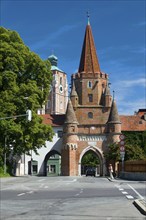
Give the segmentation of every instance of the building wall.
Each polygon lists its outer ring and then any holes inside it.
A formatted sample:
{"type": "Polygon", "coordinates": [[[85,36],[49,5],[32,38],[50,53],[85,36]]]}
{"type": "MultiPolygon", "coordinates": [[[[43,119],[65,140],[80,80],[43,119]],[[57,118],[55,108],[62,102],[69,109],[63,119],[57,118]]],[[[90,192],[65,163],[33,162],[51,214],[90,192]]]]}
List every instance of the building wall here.
{"type": "Polygon", "coordinates": [[[20,176],[23,175],[28,175],[28,162],[32,160],[31,159],[32,157],[33,161],[37,161],[38,163],[38,175],[44,175],[44,161],[46,156],[50,151],[54,150],[58,152],[59,153],[61,153],[62,140],[63,139],[58,137],[58,131],[62,131],[62,127],[54,127],[53,129],[55,134],[53,138],[52,142],[47,141],[46,143],[46,147],[41,147],[43,148],[38,149],[38,155],[36,155],[34,151],[30,152],[30,154],[33,156],[23,155],[22,154],[23,159],[23,163],[22,160],[22,158],[18,163],[18,165],[16,171],[16,175],[20,176]]]}

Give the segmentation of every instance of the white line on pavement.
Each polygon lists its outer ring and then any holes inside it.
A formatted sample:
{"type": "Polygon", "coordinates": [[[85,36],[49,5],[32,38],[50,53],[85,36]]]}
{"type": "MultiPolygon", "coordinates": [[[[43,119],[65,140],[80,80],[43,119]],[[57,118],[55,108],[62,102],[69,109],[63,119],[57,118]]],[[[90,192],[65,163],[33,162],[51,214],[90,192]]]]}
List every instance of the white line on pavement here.
{"type": "Polygon", "coordinates": [[[17,196],[21,196],[26,194],[24,193],[20,193],[22,194],[18,194],[17,196]]]}
{"type": "Polygon", "coordinates": [[[45,180],[46,179],[42,179],[38,180],[38,182],[41,182],[45,180]]]}
{"type": "Polygon", "coordinates": [[[28,191],[30,192],[26,192],[27,194],[31,194],[35,191],[28,191]]]}
{"type": "Polygon", "coordinates": [[[121,192],[126,195],[127,194],[129,194],[125,191],[121,192]]]}
{"type": "Polygon", "coordinates": [[[125,190],[123,188],[119,188],[120,191],[125,190]]]}
{"type": "Polygon", "coordinates": [[[143,195],[142,197],[141,194],[139,194],[130,184],[126,184],[138,195],[141,199],[144,199],[143,195]]]}
{"type": "Polygon", "coordinates": [[[134,197],[130,195],[126,195],[127,199],[134,199],[134,197]]]}

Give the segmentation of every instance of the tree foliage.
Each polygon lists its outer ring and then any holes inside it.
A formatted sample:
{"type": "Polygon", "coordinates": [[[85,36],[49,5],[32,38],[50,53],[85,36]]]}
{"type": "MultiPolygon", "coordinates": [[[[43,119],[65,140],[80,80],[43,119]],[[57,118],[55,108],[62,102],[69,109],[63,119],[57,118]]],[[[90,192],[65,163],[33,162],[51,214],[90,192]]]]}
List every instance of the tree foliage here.
{"type": "Polygon", "coordinates": [[[99,160],[97,156],[96,156],[94,152],[90,151],[88,152],[83,156],[82,161],[82,165],[90,167],[96,167],[97,165],[98,163],[99,165],[99,160]]]}
{"type": "MultiPolygon", "coordinates": [[[[123,133],[125,136],[125,161],[128,160],[137,160],[146,159],[146,131],[137,132],[133,131],[134,132],[124,131],[123,133]]],[[[108,150],[105,154],[106,159],[110,161],[110,160],[115,162],[121,160],[120,155],[120,144],[118,143],[112,143],[114,144],[110,144],[108,150]]]]}
{"type": "Polygon", "coordinates": [[[4,152],[4,146],[8,155],[10,148],[14,150],[13,151],[14,155],[25,153],[29,154],[30,150],[34,150],[37,154],[37,149],[41,148],[45,143],[46,140],[52,141],[53,132],[51,126],[42,124],[42,118],[36,114],[38,108],[39,108],[45,103],[47,96],[49,92],[50,85],[52,78],[49,61],[42,61],[38,55],[33,52],[25,45],[17,32],[13,31],[0,27],[0,45],[1,43],[0,52],[0,119],[0,135],[1,133],[0,142],[0,151],[2,156],[4,152]],[[32,121],[28,122],[25,117],[21,117],[4,120],[3,118],[18,115],[26,114],[26,109],[31,109],[33,117],[32,116],[32,121]]]}

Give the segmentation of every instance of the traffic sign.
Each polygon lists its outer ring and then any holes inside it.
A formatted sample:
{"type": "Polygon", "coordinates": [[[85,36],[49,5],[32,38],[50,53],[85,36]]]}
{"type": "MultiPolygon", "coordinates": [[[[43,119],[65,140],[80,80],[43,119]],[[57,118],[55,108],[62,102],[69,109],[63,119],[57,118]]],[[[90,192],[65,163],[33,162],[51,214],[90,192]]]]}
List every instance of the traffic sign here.
{"type": "Polygon", "coordinates": [[[123,141],[122,139],[120,142],[120,145],[124,145],[125,143],[124,139],[123,141]]]}
{"type": "Polygon", "coordinates": [[[121,156],[125,156],[125,151],[121,151],[120,154],[121,156]]]}
{"type": "Polygon", "coordinates": [[[119,136],[120,140],[124,140],[125,139],[125,135],[122,134],[119,136]]]}
{"type": "Polygon", "coordinates": [[[124,146],[120,146],[120,152],[124,152],[125,151],[125,147],[124,146]]]}

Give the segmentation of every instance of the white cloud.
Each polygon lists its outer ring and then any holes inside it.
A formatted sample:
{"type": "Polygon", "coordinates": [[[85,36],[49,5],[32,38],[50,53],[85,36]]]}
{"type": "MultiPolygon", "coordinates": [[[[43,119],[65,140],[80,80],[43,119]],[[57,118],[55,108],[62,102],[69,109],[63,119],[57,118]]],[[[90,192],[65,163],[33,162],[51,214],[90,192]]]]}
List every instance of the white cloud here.
{"type": "MultiPolygon", "coordinates": [[[[48,42],[50,45],[50,41],[58,39],[59,37],[67,32],[72,30],[73,29],[78,27],[80,25],[78,24],[74,25],[65,25],[55,31],[56,32],[51,33],[47,36],[41,40],[37,42],[36,43],[31,45],[31,49],[33,50],[37,50],[45,46],[48,46],[48,42]]],[[[54,44],[53,42],[53,46],[54,48],[54,44]]]]}
{"type": "Polygon", "coordinates": [[[135,86],[141,86],[146,87],[146,79],[144,78],[139,78],[141,79],[129,80],[123,80],[122,82],[122,80],[116,83],[119,85],[122,85],[122,87],[127,88],[129,88],[135,86]]]}

